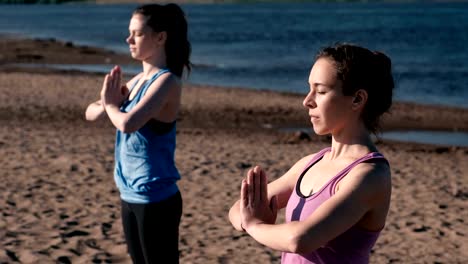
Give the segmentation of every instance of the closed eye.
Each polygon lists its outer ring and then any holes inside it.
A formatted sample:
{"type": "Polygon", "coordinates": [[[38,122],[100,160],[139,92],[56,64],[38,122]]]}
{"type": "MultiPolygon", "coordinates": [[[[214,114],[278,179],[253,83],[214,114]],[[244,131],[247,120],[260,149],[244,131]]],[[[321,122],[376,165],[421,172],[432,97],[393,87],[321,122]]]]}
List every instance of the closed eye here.
{"type": "Polygon", "coordinates": [[[141,36],[145,33],[141,30],[129,30],[129,34],[135,36],[141,36]]]}

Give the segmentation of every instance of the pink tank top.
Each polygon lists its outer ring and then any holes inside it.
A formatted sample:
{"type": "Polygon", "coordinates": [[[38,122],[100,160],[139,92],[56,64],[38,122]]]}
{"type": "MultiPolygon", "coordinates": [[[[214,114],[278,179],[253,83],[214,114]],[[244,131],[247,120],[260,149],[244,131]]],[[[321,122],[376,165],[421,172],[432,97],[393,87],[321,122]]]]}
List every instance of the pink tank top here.
{"type": "MultiPolygon", "coordinates": [[[[357,226],[354,226],[349,229],[329,242],[325,245],[308,254],[302,255],[284,252],[283,251],[281,264],[299,264],[322,263],[330,264],[331,263],[350,263],[354,264],[369,263],[369,256],[371,250],[378,238],[380,231],[373,232],[365,230],[357,226]]],[[[337,184],[353,167],[362,162],[374,159],[382,159],[386,160],[382,154],[376,152],[370,153],[352,163],[336,175],[317,192],[307,197],[301,194],[299,187],[303,177],[310,168],[323,157],[326,152],[330,151],[330,147],[322,150],[316,155],[312,159],[306,166],[300,176],[286,206],[286,222],[297,221],[302,221],[312,214],[318,207],[333,195],[337,184]]]]}

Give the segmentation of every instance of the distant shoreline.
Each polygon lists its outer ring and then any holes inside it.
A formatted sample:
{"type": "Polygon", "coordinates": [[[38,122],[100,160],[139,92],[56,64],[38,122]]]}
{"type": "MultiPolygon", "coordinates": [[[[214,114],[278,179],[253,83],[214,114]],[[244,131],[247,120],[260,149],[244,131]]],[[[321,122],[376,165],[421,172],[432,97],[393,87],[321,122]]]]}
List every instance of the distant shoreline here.
{"type": "MultiPolygon", "coordinates": [[[[102,74],[63,69],[24,67],[19,66],[23,64],[99,64],[113,66],[111,65],[140,65],[127,54],[122,54],[100,48],[76,45],[70,42],[66,42],[55,39],[37,39],[19,38],[0,34],[0,72],[10,73],[17,72],[26,72],[42,74],[87,75],[101,76],[102,74]]],[[[467,109],[449,106],[443,106],[423,105],[415,103],[395,102],[392,113],[386,118],[385,130],[423,130],[468,131],[468,117],[467,109]]],[[[208,85],[204,84],[189,84],[194,87],[207,87],[220,88],[227,91],[234,90],[242,90],[249,94],[264,93],[279,94],[299,98],[304,95],[287,92],[264,91],[246,88],[208,85]]],[[[284,125],[291,127],[300,126],[301,122],[292,112],[290,116],[291,123],[284,125]]],[[[298,111],[303,110],[300,105],[298,111]]]]}

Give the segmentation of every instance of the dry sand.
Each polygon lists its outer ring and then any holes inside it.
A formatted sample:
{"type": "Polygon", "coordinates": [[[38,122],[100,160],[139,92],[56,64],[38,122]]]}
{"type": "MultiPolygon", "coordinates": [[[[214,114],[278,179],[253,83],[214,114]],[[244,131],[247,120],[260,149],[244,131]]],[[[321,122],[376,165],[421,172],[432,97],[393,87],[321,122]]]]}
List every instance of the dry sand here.
{"type": "MultiPolygon", "coordinates": [[[[103,76],[70,71],[29,70],[7,65],[14,62],[67,63],[126,63],[129,57],[91,48],[94,53],[72,58],[71,54],[79,54],[83,47],[47,40],[14,40],[3,37],[0,41],[0,174],[0,263],[129,263],[122,232],[118,194],[112,178],[114,129],[109,122],[89,123],[84,121],[84,111],[88,103],[97,98],[103,76]],[[38,55],[28,61],[23,54],[38,55]]],[[[260,245],[248,236],[233,229],[226,218],[231,205],[238,197],[240,182],[247,169],[256,164],[265,167],[271,181],[280,176],[299,158],[327,146],[329,139],[295,132],[281,132],[280,128],[305,127],[309,125],[306,110],[301,106],[302,96],[298,95],[241,89],[186,85],[184,89],[183,106],[178,124],[178,145],[175,160],[183,178],[179,183],[184,201],[184,210],[180,231],[181,263],[279,263],[280,254],[260,245]]],[[[392,202],[387,224],[372,253],[371,263],[468,263],[468,148],[382,141],[377,146],[392,164],[393,184],[392,202]]],[[[384,130],[402,128],[468,131],[468,115],[467,110],[396,103],[384,124],[384,130]]]]}

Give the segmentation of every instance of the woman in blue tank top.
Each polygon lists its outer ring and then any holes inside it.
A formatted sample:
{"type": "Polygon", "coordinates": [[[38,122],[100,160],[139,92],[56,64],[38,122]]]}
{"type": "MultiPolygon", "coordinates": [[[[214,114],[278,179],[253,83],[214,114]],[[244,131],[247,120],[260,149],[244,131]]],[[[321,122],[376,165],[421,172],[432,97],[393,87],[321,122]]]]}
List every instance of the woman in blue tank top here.
{"type": "Polygon", "coordinates": [[[188,28],[184,12],[175,4],[160,5],[151,4],[138,7],[133,13],[129,25],[129,35],[126,40],[132,57],[142,62],[143,72],[135,76],[125,85],[121,85],[122,70],[116,65],[104,78],[100,100],[90,104],[86,111],[86,119],[92,121],[107,116],[116,128],[114,179],[119,190],[121,199],[122,222],[129,253],[134,263],[179,263],[178,238],[178,230],[182,212],[182,199],[176,183],[180,177],[174,161],[174,155],[176,143],[176,119],[180,106],[182,85],[181,80],[185,67],[189,72],[191,68],[190,59],[191,48],[187,35],[188,28]]]}
{"type": "Polygon", "coordinates": [[[371,250],[384,226],[389,208],[391,193],[391,178],[389,164],[373,143],[371,136],[378,128],[380,117],[389,110],[392,103],[392,92],[394,85],[391,69],[391,61],[386,55],[357,46],[348,44],[339,44],[322,49],[317,55],[309,76],[310,89],[303,102],[307,110],[315,133],[319,135],[331,135],[331,146],[320,151],[304,157],[291,167],[283,176],[268,184],[265,172],[257,166],[248,172],[246,179],[242,180],[240,199],[232,207],[229,213],[229,219],[236,230],[245,231],[258,242],[276,250],[282,251],[282,264],[311,263],[368,263],[371,250]],[[277,209],[284,208],[286,223],[276,224],[277,209]]]}

